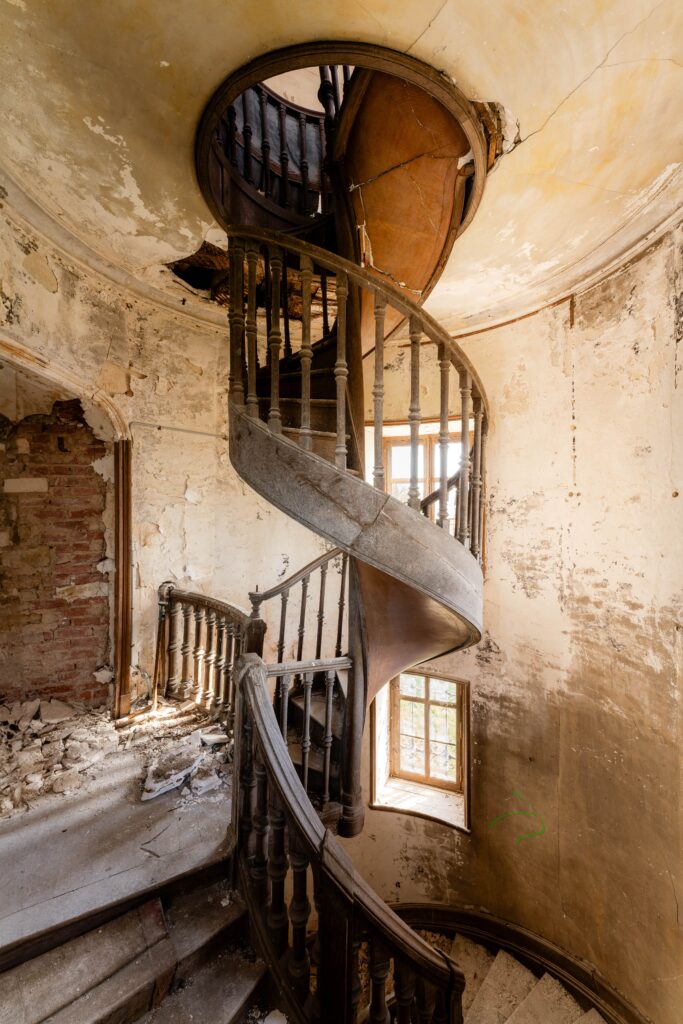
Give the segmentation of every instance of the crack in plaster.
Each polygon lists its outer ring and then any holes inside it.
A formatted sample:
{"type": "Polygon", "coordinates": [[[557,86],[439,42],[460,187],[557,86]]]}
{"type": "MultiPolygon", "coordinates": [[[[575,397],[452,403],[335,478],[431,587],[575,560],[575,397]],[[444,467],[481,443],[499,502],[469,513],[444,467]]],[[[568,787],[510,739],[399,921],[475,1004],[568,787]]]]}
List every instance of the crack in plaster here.
{"type": "Polygon", "coordinates": [[[423,157],[440,160],[454,159],[446,155],[439,156],[435,154],[435,150],[439,148],[443,148],[443,144],[434,148],[436,149],[424,151],[418,154],[381,171],[375,175],[361,182],[356,183],[352,182],[348,187],[349,192],[353,192],[365,186],[375,182],[384,176],[391,173],[396,170],[403,168],[423,157]]]}
{"type": "Polygon", "coordinates": [[[658,9],[665,4],[667,0],[659,0],[646,15],[642,18],[631,28],[622,33],[609,48],[602,59],[557,105],[538,128],[532,131],[521,140],[520,144],[543,131],[550,121],[570,98],[600,70],[605,68],[608,57],[625,38],[635,32],[648,20],[653,16],[658,9]]]}
{"type": "Polygon", "coordinates": [[[441,14],[448,3],[448,0],[443,0],[442,4],[429,21],[425,28],[421,31],[413,42],[405,51],[406,55],[413,49],[426,33],[441,14]]]}

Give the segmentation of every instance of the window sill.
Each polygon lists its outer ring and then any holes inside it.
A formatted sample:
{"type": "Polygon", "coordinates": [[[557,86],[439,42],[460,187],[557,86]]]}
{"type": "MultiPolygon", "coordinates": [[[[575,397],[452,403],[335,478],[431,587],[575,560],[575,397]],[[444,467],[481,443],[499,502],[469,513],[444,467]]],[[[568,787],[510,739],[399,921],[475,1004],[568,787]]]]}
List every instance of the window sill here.
{"type": "Polygon", "coordinates": [[[370,807],[375,810],[391,810],[426,818],[466,832],[470,831],[467,824],[464,794],[446,791],[427,785],[391,776],[375,794],[375,798],[370,807]]]}

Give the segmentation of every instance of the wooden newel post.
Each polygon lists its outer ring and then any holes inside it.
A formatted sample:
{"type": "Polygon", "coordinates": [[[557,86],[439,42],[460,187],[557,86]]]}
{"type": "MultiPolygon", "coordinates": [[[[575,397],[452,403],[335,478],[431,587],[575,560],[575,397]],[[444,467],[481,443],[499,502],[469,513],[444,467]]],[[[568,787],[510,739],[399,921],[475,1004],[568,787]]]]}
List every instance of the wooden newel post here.
{"type": "Polygon", "coordinates": [[[251,613],[245,628],[244,647],[244,653],[253,653],[261,657],[263,653],[264,638],[267,627],[260,615],[261,597],[258,590],[249,594],[252,607],[251,613]]]}

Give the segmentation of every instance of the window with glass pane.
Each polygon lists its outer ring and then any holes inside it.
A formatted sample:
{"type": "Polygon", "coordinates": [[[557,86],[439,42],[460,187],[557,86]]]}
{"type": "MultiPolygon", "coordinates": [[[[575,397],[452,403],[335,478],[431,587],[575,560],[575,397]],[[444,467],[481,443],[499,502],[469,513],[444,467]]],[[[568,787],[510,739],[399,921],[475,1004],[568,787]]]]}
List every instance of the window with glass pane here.
{"type": "Polygon", "coordinates": [[[404,673],[392,682],[391,730],[392,734],[392,772],[394,776],[410,779],[449,789],[462,790],[463,708],[462,685],[455,681],[421,674],[404,673]]]}
{"type": "MultiPolygon", "coordinates": [[[[410,485],[410,443],[407,436],[393,436],[384,438],[384,461],[387,492],[407,504],[410,485]]],[[[425,497],[438,489],[441,477],[441,451],[438,434],[438,425],[433,425],[434,432],[421,435],[418,446],[417,486],[420,499],[425,497]]],[[[458,472],[461,456],[461,439],[459,433],[451,433],[447,451],[447,478],[451,478],[458,472]]],[[[457,492],[455,487],[451,487],[448,492],[447,515],[451,521],[455,518],[456,498],[457,492]]],[[[429,508],[429,516],[434,519],[438,513],[438,501],[433,501],[429,508]]],[[[407,435],[410,427],[406,423],[405,430],[407,435]]]]}

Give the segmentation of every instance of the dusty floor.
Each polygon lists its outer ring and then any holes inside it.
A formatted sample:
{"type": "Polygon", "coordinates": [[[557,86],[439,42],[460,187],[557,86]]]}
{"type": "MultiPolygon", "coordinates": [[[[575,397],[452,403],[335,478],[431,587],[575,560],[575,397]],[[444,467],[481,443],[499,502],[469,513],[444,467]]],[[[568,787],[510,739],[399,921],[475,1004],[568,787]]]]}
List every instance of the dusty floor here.
{"type": "Polygon", "coordinates": [[[215,726],[201,709],[163,704],[155,716],[147,716],[128,729],[116,730],[105,712],[71,708],[68,719],[40,728],[40,710],[25,723],[26,716],[0,725],[5,737],[0,758],[0,799],[4,800],[4,816],[0,821],[0,951],[51,927],[108,906],[220,859],[226,852],[231,806],[231,778],[230,753],[227,743],[202,743],[203,732],[210,739],[218,734],[215,726]],[[166,780],[174,773],[181,777],[190,768],[193,773],[177,788],[163,791],[166,780]]]}

